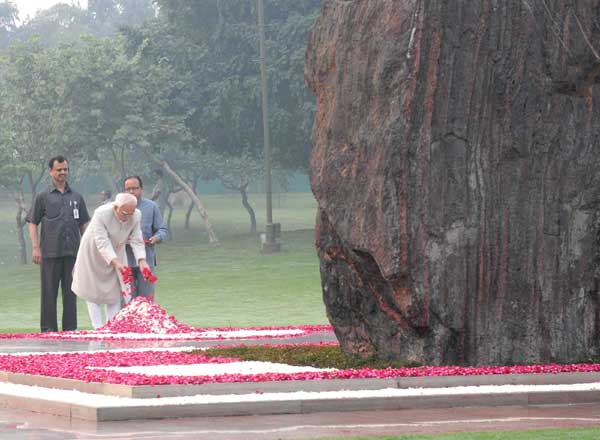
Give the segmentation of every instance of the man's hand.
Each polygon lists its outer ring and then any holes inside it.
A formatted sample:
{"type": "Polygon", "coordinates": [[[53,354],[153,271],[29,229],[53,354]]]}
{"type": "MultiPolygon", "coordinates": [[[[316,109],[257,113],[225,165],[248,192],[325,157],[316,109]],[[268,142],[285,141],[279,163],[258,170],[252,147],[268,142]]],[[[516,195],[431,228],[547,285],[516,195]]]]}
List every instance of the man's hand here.
{"type": "Polygon", "coordinates": [[[146,244],[153,245],[159,242],[159,240],[157,236],[153,236],[144,242],[146,242],[146,244]]]}
{"type": "Polygon", "coordinates": [[[151,270],[148,264],[145,259],[140,259],[138,263],[140,271],[142,272],[146,269],[151,271],[151,270]]]}
{"type": "Polygon", "coordinates": [[[41,262],[41,252],[39,244],[38,229],[38,225],[33,223],[28,223],[28,229],[31,240],[32,248],[32,260],[34,263],[39,265],[41,262]]]}
{"type": "Polygon", "coordinates": [[[41,262],[41,251],[39,247],[33,247],[32,250],[32,260],[34,263],[39,265],[41,262]]]}
{"type": "Polygon", "coordinates": [[[152,273],[151,269],[144,258],[139,261],[139,267],[143,277],[146,280],[152,284],[156,283],[156,282],[158,278],[152,273]]]}
{"type": "Polygon", "coordinates": [[[119,274],[121,273],[121,269],[125,266],[124,265],[120,263],[118,259],[113,259],[110,264],[114,267],[119,274]]]}

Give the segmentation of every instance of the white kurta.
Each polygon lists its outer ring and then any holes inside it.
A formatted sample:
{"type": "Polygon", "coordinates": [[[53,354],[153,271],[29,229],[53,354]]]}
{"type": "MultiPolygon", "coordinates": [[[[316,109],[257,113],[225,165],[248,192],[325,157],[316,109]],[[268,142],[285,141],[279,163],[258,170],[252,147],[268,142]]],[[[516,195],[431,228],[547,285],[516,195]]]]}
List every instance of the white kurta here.
{"type": "Polygon", "coordinates": [[[78,296],[85,300],[98,304],[113,304],[120,301],[121,293],[124,289],[121,276],[109,263],[115,258],[124,265],[127,265],[127,258],[124,245],[130,244],[137,261],[146,257],[145,248],[140,225],[141,219],[141,213],[137,208],[133,215],[125,222],[121,222],[114,211],[113,203],[100,206],[96,209],[90,223],[82,236],[73,272],[72,291],[78,296]]]}

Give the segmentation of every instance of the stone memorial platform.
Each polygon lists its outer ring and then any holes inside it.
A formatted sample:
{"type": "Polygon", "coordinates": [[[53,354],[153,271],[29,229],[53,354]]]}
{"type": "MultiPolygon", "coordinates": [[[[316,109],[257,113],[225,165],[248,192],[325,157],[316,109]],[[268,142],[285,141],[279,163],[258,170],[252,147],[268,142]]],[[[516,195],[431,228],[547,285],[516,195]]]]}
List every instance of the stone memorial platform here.
{"type": "Polygon", "coordinates": [[[576,366],[494,367],[471,370],[458,367],[424,367],[412,370],[336,370],[212,357],[189,353],[211,347],[235,344],[335,344],[335,336],[328,326],[271,327],[244,329],[198,329],[179,323],[154,304],[140,303],[122,310],[113,322],[100,331],[21,335],[3,335],[0,339],[0,407],[60,416],[75,420],[104,421],[193,417],[291,414],[332,412],[464,407],[600,403],[600,367],[593,365],[582,368],[576,366]]]}
{"type": "MultiPolygon", "coordinates": [[[[600,402],[600,373],[588,372],[545,374],[518,374],[434,377],[415,377],[277,381],[159,385],[134,385],[94,382],[41,375],[0,372],[0,407],[17,409],[93,421],[175,418],[184,417],[283,414],[302,414],[318,412],[521,405],[567,404],[600,402]]],[[[36,351],[47,347],[42,339],[0,340],[0,355],[36,356],[36,351]]],[[[152,342],[145,342],[143,347],[119,349],[117,343],[111,341],[111,348],[102,350],[97,341],[87,342],[90,353],[111,352],[118,358],[118,353],[153,351],[157,349],[152,342]]],[[[85,341],[52,341],[53,353],[85,353],[85,341]]],[[[178,351],[224,344],[223,339],[176,346],[159,348],[168,351],[178,351]]],[[[329,341],[332,337],[331,333],[313,334],[311,340],[329,341]]],[[[242,341],[248,344],[275,342],[262,339],[242,341]]]]}

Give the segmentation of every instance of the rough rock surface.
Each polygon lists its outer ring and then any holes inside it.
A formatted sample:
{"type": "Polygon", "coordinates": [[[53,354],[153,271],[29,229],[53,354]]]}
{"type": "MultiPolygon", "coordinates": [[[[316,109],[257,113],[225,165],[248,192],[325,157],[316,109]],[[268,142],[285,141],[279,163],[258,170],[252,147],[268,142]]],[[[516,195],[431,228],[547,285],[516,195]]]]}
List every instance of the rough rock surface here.
{"type": "Polygon", "coordinates": [[[487,364],[582,360],[600,353],[600,317],[598,283],[598,213],[600,198],[600,78],[596,51],[600,52],[600,3],[596,0],[451,1],[405,0],[333,1],[327,1],[311,33],[306,59],[305,76],[317,99],[311,185],[319,206],[316,242],[321,264],[322,288],[328,315],[345,352],[387,358],[406,358],[433,364],[487,364]]]}

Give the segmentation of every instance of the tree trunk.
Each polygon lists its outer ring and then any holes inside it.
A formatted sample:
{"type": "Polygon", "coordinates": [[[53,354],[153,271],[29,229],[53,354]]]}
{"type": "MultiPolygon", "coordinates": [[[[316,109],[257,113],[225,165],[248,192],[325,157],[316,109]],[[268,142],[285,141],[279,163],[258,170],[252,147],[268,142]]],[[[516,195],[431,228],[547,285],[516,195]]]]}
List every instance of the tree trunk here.
{"type": "Polygon", "coordinates": [[[596,235],[600,204],[600,92],[596,53],[589,42],[599,42],[600,30],[594,20],[600,13],[598,0],[546,2],[542,0],[496,2],[401,0],[373,0],[358,2],[327,1],[309,39],[304,74],[317,99],[311,167],[311,186],[319,205],[316,241],[320,260],[324,302],[343,351],[356,355],[411,359],[430,364],[480,364],[577,361],[600,355],[600,299],[596,269],[600,263],[600,244],[596,235]]]}
{"type": "Polygon", "coordinates": [[[169,202],[167,201],[168,212],[167,221],[167,227],[169,231],[172,231],[171,224],[172,217],[173,211],[173,205],[169,202]]]}
{"type": "Polygon", "coordinates": [[[207,212],[202,203],[190,185],[185,182],[169,165],[166,161],[157,158],[146,150],[142,149],[147,156],[154,162],[162,167],[183,189],[188,195],[193,202],[205,225],[210,243],[218,244],[218,238],[209,220],[207,212]]]}
{"type": "Polygon", "coordinates": [[[184,228],[187,230],[189,229],[190,223],[190,219],[192,211],[193,211],[194,205],[193,201],[191,201],[186,213],[185,218],[185,224],[184,228]]]}
{"type": "Polygon", "coordinates": [[[27,247],[25,238],[24,233],[24,227],[26,223],[25,217],[27,212],[27,208],[25,204],[24,196],[21,190],[18,190],[15,194],[15,201],[17,206],[16,223],[16,233],[19,246],[19,260],[22,265],[27,265],[27,247]]]}
{"type": "Polygon", "coordinates": [[[168,197],[168,193],[164,179],[161,173],[157,173],[157,180],[153,188],[151,196],[151,200],[155,202],[158,206],[162,216],[164,217],[164,213],[166,206],[168,197]]]}
{"type": "Polygon", "coordinates": [[[250,233],[255,235],[257,231],[256,218],[255,213],[251,205],[249,204],[247,194],[247,188],[248,184],[244,185],[241,185],[239,189],[242,199],[242,203],[244,207],[248,213],[250,218],[250,233]]]}

